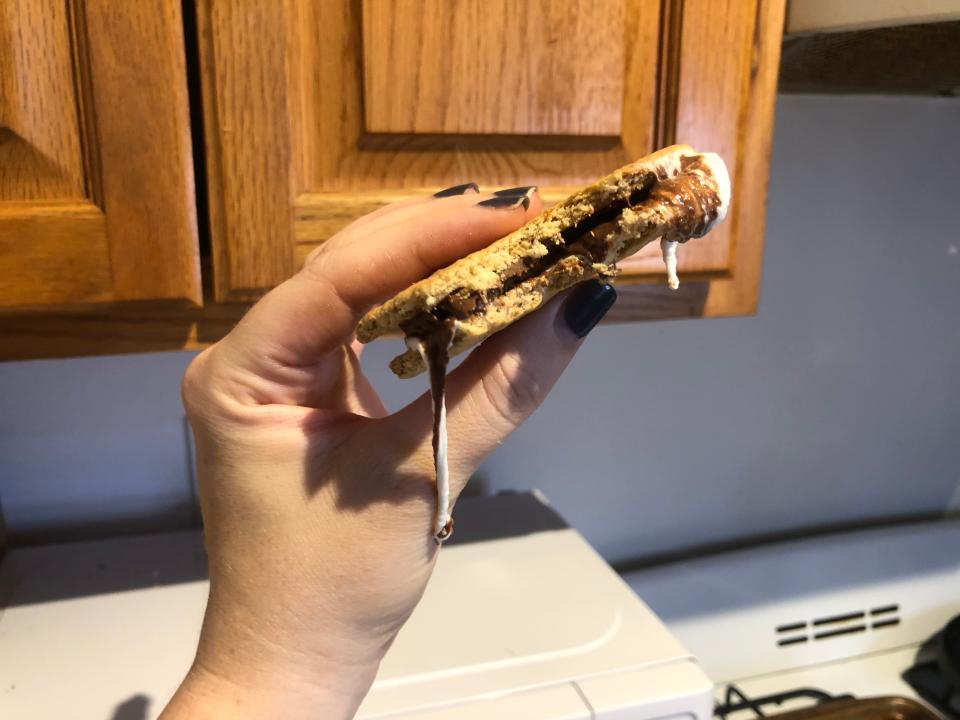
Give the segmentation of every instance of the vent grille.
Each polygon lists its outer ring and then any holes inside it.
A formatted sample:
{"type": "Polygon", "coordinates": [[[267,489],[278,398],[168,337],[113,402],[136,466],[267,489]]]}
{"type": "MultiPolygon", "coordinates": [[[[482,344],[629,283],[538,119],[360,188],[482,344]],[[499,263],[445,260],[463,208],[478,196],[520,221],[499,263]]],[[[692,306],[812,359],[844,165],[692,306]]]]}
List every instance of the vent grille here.
{"type": "Polygon", "coordinates": [[[782,648],[801,644],[894,627],[900,624],[899,604],[889,604],[868,609],[848,612],[805,620],[785,623],[775,627],[776,644],[782,648]]]}

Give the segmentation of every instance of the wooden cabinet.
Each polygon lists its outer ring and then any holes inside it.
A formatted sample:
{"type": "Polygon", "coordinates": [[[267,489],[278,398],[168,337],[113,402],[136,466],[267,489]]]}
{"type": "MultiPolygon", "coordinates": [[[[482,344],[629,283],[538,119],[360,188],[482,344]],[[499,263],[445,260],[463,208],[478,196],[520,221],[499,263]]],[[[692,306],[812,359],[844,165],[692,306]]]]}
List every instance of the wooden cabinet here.
{"type": "MultiPolygon", "coordinates": [[[[784,0],[283,0],[195,0],[195,32],[187,32],[189,55],[196,58],[194,113],[202,117],[203,177],[209,245],[203,309],[171,311],[151,302],[84,308],[84,322],[98,324],[101,351],[136,348],[141,335],[150,349],[199,345],[220,335],[247,304],[293,273],[310,250],[355,218],[396,199],[471,180],[486,189],[535,183],[548,203],[656,147],[679,141],[722,154],[730,169],[735,195],[728,220],[706,240],[682,247],[679,264],[684,283],[678,292],[667,290],[656,247],[623,264],[629,288],[622,292],[615,319],[752,313],[757,301],[768,162],[784,0]]],[[[176,121],[186,117],[183,63],[165,40],[151,40],[152,61],[122,55],[126,47],[112,31],[90,31],[125,14],[162,29],[158,37],[179,37],[177,2],[100,6],[108,0],[85,0],[64,27],[87,32],[86,55],[60,36],[64,88],[72,71],[78,77],[74,136],[63,92],[47,89],[62,124],[49,128],[65,179],[47,179],[38,161],[29,186],[48,194],[15,199],[16,213],[66,201],[96,212],[106,230],[83,235],[52,229],[44,242],[50,253],[97,249],[102,276],[94,285],[50,291],[47,278],[35,275],[33,296],[52,302],[198,296],[192,220],[190,188],[189,146],[176,121]],[[89,94],[98,103],[99,68],[87,56],[114,68],[100,92],[114,98],[118,127],[87,127],[89,94]],[[146,166],[165,179],[155,195],[137,179],[146,166]],[[120,155],[119,183],[107,183],[109,162],[120,155]],[[175,110],[151,114],[163,94],[175,110]],[[121,243],[120,232],[136,223],[140,231],[121,243]],[[118,57],[136,68],[133,79],[118,67],[118,57]],[[146,274],[149,282],[127,283],[128,272],[146,274]],[[107,185],[126,196],[112,205],[107,185]],[[159,78],[143,66],[164,62],[159,78]],[[114,206],[120,230],[109,234],[114,206]],[[149,82],[152,94],[130,89],[149,82]],[[147,134],[137,134],[136,122],[147,123],[147,134]],[[92,49],[100,41],[121,46],[92,49]]],[[[44,318],[0,317],[0,332],[45,337],[44,354],[56,353],[56,337],[70,337],[81,352],[97,351],[67,309],[44,318]]],[[[0,276],[7,278],[15,241],[0,223],[0,276]]],[[[15,187],[3,173],[0,194],[15,187]]],[[[20,239],[42,231],[34,228],[17,230],[20,239]]]]}
{"type": "Polygon", "coordinates": [[[181,4],[159,0],[120,4],[107,0],[1,0],[0,5],[0,308],[164,299],[201,303],[200,281],[181,4]]]}
{"type": "MultiPolygon", "coordinates": [[[[289,275],[310,250],[355,217],[405,195],[472,180],[487,188],[537,183],[548,202],[657,147],[676,141],[719,152],[732,170],[735,192],[732,218],[707,240],[682,247],[679,264],[686,283],[680,294],[652,286],[634,293],[630,314],[727,314],[751,312],[756,301],[773,100],[784,3],[770,0],[544,0],[517,3],[480,0],[293,0],[269,12],[253,3],[205,0],[199,3],[201,68],[204,95],[216,300],[248,300],[289,275]]],[[[628,281],[663,283],[663,267],[652,245],[624,265],[628,281]]]]}

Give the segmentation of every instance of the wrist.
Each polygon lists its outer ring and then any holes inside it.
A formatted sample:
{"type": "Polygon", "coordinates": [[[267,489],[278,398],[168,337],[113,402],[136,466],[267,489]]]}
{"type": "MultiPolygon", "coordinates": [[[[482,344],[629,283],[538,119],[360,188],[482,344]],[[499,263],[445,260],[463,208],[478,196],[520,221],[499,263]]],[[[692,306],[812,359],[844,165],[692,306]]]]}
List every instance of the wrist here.
{"type": "Polygon", "coordinates": [[[162,714],[160,720],[177,720],[181,718],[193,720],[239,720],[281,717],[287,720],[311,719],[321,717],[333,720],[353,718],[375,675],[376,670],[357,669],[349,674],[342,667],[305,681],[300,673],[291,671],[285,667],[262,662],[255,666],[236,662],[234,658],[211,658],[216,665],[210,666],[199,656],[162,714]]]}
{"type": "Polygon", "coordinates": [[[281,717],[289,720],[310,719],[321,717],[335,720],[352,718],[366,692],[344,692],[343,688],[326,688],[319,685],[304,686],[290,683],[289,679],[272,672],[243,673],[246,680],[224,677],[196,662],[161,715],[161,720],[239,720],[281,717]]]}
{"type": "Polygon", "coordinates": [[[322,649],[313,644],[307,652],[300,643],[276,635],[274,624],[260,616],[261,630],[243,618],[247,613],[237,613],[212,602],[208,606],[201,637],[194,663],[161,717],[165,720],[177,720],[181,718],[239,720],[250,718],[281,717],[292,720],[321,717],[333,719],[352,718],[374,679],[379,665],[380,654],[374,652],[358,654],[357,648],[337,647],[332,643],[325,643],[322,649]]]}

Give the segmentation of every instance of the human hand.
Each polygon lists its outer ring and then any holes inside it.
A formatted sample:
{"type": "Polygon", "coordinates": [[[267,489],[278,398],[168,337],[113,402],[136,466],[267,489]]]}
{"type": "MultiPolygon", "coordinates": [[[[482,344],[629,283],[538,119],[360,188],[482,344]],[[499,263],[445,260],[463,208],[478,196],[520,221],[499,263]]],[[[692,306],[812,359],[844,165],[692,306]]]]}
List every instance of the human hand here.
{"type": "MultiPolygon", "coordinates": [[[[353,330],[363,313],[415,281],[512,231],[541,211],[541,201],[534,192],[528,206],[492,207],[477,204],[485,198],[469,188],[465,194],[417,199],[390,205],[360,219],[317,248],[299,273],[267,294],[222,341],[198,355],[185,374],[182,397],[194,432],[200,492],[210,570],[210,593],[196,660],[163,717],[351,717],[372,683],[380,660],[421,597],[439,552],[431,531],[436,502],[431,442],[432,410],[428,393],[391,416],[360,370],[353,330]]],[[[447,387],[451,498],[455,499],[480,462],[540,404],[579,346],[579,338],[596,323],[616,297],[612,289],[595,283],[581,288],[563,313],[561,298],[489,339],[448,376],[447,387]]]]}

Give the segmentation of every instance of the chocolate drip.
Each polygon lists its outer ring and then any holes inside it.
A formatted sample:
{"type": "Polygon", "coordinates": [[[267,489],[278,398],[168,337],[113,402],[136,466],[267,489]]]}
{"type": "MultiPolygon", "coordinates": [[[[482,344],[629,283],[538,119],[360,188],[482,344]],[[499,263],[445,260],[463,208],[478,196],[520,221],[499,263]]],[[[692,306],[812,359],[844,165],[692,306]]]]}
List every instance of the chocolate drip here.
{"type": "Polygon", "coordinates": [[[449,349],[454,332],[454,320],[445,320],[437,323],[434,330],[425,338],[421,338],[425,345],[425,349],[428,360],[431,391],[434,412],[433,433],[433,446],[435,470],[439,471],[438,463],[440,410],[444,402],[446,370],[449,360],[449,349]]]}
{"type": "MultiPolygon", "coordinates": [[[[420,349],[429,372],[433,413],[432,442],[435,476],[437,487],[437,516],[441,518],[446,516],[448,512],[449,481],[445,450],[441,451],[441,444],[446,445],[446,436],[443,420],[445,416],[445,386],[446,372],[449,361],[449,351],[455,332],[456,321],[452,318],[440,319],[429,313],[423,313],[401,326],[408,338],[412,338],[420,343],[420,349]]],[[[452,534],[453,522],[451,517],[435,535],[438,542],[446,539],[452,534]]]]}

